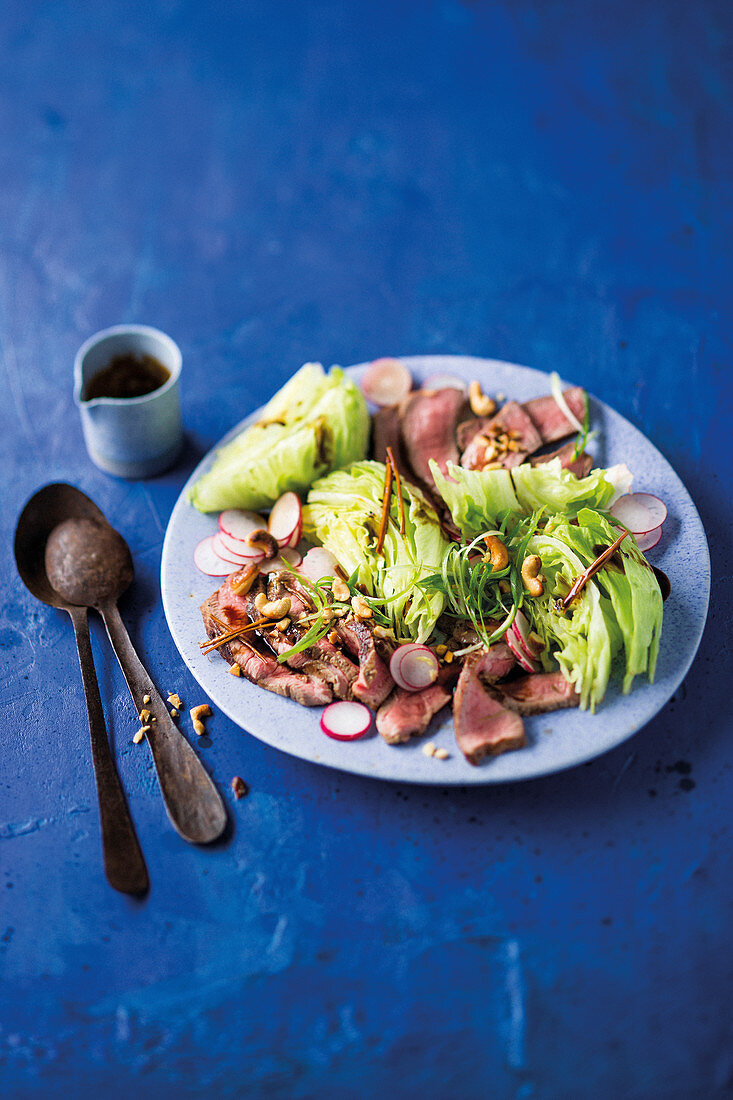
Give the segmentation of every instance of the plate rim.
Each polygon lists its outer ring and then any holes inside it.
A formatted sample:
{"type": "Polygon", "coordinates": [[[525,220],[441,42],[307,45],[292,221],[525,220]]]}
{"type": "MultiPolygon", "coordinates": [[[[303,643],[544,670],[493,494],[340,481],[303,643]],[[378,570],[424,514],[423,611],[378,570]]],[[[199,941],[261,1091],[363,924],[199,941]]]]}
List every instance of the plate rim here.
{"type": "MultiPolygon", "coordinates": [[[[686,676],[697,655],[708,617],[711,583],[710,552],[704,525],[685,483],[656,445],[629,420],[587,389],[590,398],[605,413],[611,413],[650,450],[679,484],[690,511],[686,518],[698,526],[704,552],[705,592],[697,594],[704,597],[704,611],[699,616],[691,645],[686,648],[683,660],[675,668],[663,697],[653,709],[636,720],[611,744],[589,741],[587,750],[575,754],[571,759],[554,762],[551,757],[545,764],[515,775],[499,775],[491,769],[492,761],[521,757],[525,759],[531,747],[484,761],[483,766],[473,767],[456,752],[461,764],[471,769],[466,775],[447,774],[442,767],[437,775],[417,774],[393,774],[355,766],[347,754],[343,760],[320,759],[318,755],[276,742],[245,724],[246,720],[211,684],[202,682],[198,668],[184,641],[178,642],[176,617],[167,592],[174,530],[182,510],[189,507],[196,516],[202,516],[187,500],[188,490],[213,460],[215,453],[255,419],[263,406],[257,407],[217,440],[200,460],[182,487],[171,512],[164,537],[160,573],[161,593],[165,618],[175,646],[195,680],[224,714],[242,730],[268,746],[310,763],[370,779],[427,786],[472,787],[526,781],[560,773],[595,759],[628,741],[662,711],[686,676]]],[[[462,365],[463,371],[472,363],[484,371],[493,367],[535,375],[549,387],[549,373],[506,360],[468,355],[443,354],[397,356],[419,377],[426,378],[431,373],[443,373],[462,365]]],[[[356,381],[372,360],[342,368],[356,381]]],[[[244,680],[250,688],[295,707],[300,705],[267,692],[244,680]]],[[[601,709],[595,716],[587,712],[571,711],[595,721],[604,713],[601,709]]],[[[357,744],[381,743],[377,734],[357,744]]],[[[618,696],[620,701],[640,698],[636,690],[631,696],[618,696]]],[[[413,747],[430,738],[416,738],[409,743],[413,747]]],[[[390,752],[399,752],[407,746],[389,746],[390,752]]],[[[442,727],[452,724],[452,715],[448,722],[444,716],[442,727]]],[[[320,708],[311,708],[314,716],[320,714],[320,708]]],[[[653,688],[646,680],[643,687],[653,688]]],[[[574,385],[563,379],[563,385],[574,385]]]]}

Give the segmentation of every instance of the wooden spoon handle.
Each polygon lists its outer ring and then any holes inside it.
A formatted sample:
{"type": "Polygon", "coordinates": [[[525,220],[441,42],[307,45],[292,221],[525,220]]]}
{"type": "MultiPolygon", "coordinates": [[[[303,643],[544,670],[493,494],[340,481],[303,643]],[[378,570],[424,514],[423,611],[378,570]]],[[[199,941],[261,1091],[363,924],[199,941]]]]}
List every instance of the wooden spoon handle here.
{"type": "Polygon", "coordinates": [[[146,732],[167,813],[175,829],[187,841],[203,844],[216,840],[224,830],[227,820],[226,810],[219,794],[195,752],[173,722],[164,702],[136,653],[115,603],[108,601],[98,605],[97,610],[102,614],[109,637],[123,672],[138,714],[145,710],[150,712],[151,719],[143,724],[149,727],[146,732]]]}
{"type": "Polygon", "coordinates": [[[145,894],[150,885],[146,866],[110,749],[92,653],[86,608],[69,606],[68,610],[73,623],[87,708],[93,763],[100,813],[103,853],[105,873],[110,885],[122,892],[135,895],[145,894]]]}

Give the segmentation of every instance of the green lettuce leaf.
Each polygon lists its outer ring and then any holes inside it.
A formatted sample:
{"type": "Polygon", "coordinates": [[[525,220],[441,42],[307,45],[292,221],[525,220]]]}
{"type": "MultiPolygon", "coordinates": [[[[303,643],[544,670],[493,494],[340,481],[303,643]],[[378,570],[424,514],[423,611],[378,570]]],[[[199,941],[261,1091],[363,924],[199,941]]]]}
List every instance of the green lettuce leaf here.
{"type": "Polygon", "coordinates": [[[614,660],[624,661],[623,692],[628,693],[635,676],[644,673],[653,681],[659,645],[662,619],[662,598],[656,578],[632,537],[628,536],[613,559],[588,582],[580,596],[565,613],[558,609],[555,600],[565,594],[573,582],[617,536],[618,532],[604,516],[588,508],[578,510],[576,526],[565,516],[550,516],[544,529],[536,531],[527,550],[542,557],[542,573],[546,579],[544,596],[531,601],[531,613],[534,626],[569,680],[574,684],[581,697],[581,706],[594,710],[605,694],[614,660]]]}
{"type": "Polygon", "coordinates": [[[320,364],[309,363],[303,366],[265,406],[258,421],[247,428],[220,450],[211,469],[196,482],[189,495],[192,504],[202,512],[217,511],[232,507],[254,510],[271,507],[281,494],[290,489],[303,496],[317,477],[364,457],[367,449],[370,425],[366,403],[357,385],[335,366],[326,374],[320,364]]]}
{"type": "Polygon", "coordinates": [[[389,522],[381,554],[376,554],[386,470],[381,462],[361,461],[316,481],[310,490],[303,513],[305,536],[325,546],[350,576],[355,574],[357,583],[364,585],[368,595],[384,602],[378,608],[390,622],[397,638],[423,642],[429,637],[444,607],[444,596],[437,592],[425,592],[416,585],[439,568],[449,544],[441,529],[437,514],[418,488],[403,481],[402,489],[405,511],[405,536],[401,535],[398,497],[393,487],[389,522]]]}
{"type": "Polygon", "coordinates": [[[535,467],[525,463],[509,471],[504,469],[473,471],[449,463],[446,477],[433,460],[430,464],[436,487],[449,509],[454,521],[464,535],[473,537],[498,525],[507,511],[529,514],[541,508],[550,513],[562,512],[573,519],[582,507],[607,509],[618,496],[630,490],[631,476],[625,466],[593,470],[587,477],[579,479],[571,471],[562,468],[558,458],[535,467]]]}

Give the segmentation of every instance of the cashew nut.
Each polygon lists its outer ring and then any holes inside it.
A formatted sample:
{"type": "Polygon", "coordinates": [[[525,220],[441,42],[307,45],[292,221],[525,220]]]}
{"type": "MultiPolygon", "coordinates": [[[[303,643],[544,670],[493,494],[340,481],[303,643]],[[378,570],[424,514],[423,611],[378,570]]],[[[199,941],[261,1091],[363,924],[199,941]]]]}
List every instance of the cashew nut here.
{"type": "Polygon", "coordinates": [[[332,584],[332,592],[335,599],[341,602],[348,602],[350,598],[351,594],[347,584],[339,578],[335,578],[332,584]]]}
{"type": "Polygon", "coordinates": [[[264,592],[258,592],[254,600],[255,607],[262,617],[277,620],[284,618],[289,612],[291,607],[291,601],[290,597],[284,597],[275,601],[268,601],[267,597],[264,592]]]}
{"type": "Polygon", "coordinates": [[[476,379],[469,384],[468,391],[469,401],[472,412],[477,416],[487,416],[493,414],[496,410],[496,404],[494,400],[483,393],[479,382],[476,379]]]}
{"type": "Polygon", "coordinates": [[[362,596],[355,596],[351,602],[352,608],[354,615],[358,620],[362,620],[371,618],[373,614],[372,608],[362,596]]]}
{"type": "Polygon", "coordinates": [[[524,559],[521,569],[521,574],[524,585],[530,596],[535,597],[541,596],[544,592],[543,583],[543,578],[539,576],[542,565],[541,558],[537,555],[531,555],[524,559]]]}
{"type": "Polygon", "coordinates": [[[266,559],[272,559],[279,553],[279,543],[269,532],[263,529],[257,529],[249,534],[246,541],[254,548],[262,551],[266,559]]]}
{"type": "Polygon", "coordinates": [[[507,549],[503,542],[496,535],[490,535],[483,538],[487,547],[488,559],[492,566],[492,572],[496,572],[502,570],[508,565],[509,557],[507,549]]]}

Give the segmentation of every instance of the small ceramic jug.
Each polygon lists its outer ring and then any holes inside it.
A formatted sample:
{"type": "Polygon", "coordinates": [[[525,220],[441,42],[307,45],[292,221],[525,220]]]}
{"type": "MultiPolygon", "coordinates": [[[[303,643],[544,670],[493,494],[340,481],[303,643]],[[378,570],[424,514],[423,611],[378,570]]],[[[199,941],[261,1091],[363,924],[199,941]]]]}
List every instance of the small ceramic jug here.
{"type": "Polygon", "coordinates": [[[138,325],[119,325],[104,330],[89,338],[78,351],[74,366],[74,397],[80,411],[86,448],[93,462],[105,472],[124,478],[145,478],[161,472],[173,464],[180,453],[183,440],[180,404],[179,381],[182,362],[181,352],[173,340],[163,332],[151,327],[138,325]],[[93,377],[121,356],[143,357],[148,355],[159,362],[169,375],[163,384],[139,397],[85,397],[93,377]]]}

